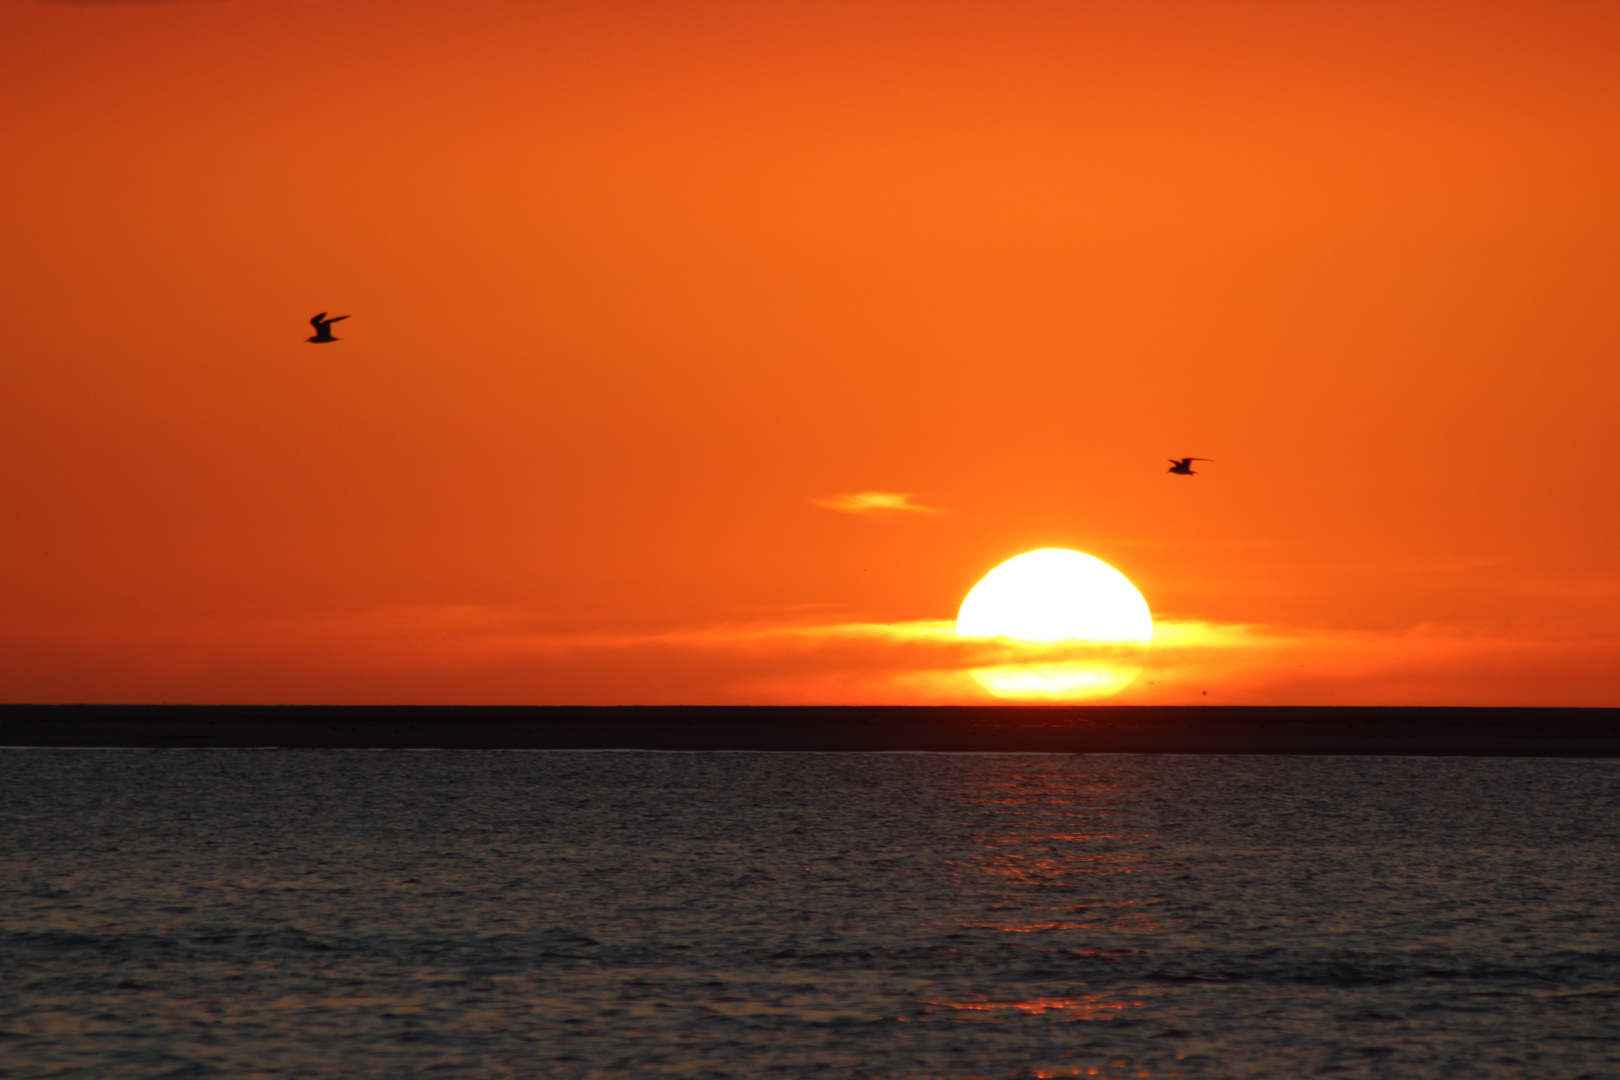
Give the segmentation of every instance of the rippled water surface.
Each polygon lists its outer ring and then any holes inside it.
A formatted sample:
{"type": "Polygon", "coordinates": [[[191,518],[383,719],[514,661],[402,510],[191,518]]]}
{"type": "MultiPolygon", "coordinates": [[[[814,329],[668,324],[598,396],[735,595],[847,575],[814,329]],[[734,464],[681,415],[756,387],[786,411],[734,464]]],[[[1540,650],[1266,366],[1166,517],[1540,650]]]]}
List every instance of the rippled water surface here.
{"type": "Polygon", "coordinates": [[[553,1077],[1620,1077],[1620,764],[1574,760],[500,752],[7,750],[0,754],[0,1068],[6,1077],[496,1076],[553,1077]]]}

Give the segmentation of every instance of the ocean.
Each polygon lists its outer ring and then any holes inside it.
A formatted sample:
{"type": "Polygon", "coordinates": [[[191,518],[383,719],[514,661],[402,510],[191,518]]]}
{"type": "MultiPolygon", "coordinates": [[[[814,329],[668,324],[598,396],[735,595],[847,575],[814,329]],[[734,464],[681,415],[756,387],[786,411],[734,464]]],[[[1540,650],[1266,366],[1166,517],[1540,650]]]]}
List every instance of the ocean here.
{"type": "Polygon", "coordinates": [[[464,1077],[653,1078],[1394,1077],[1609,1078],[1620,1076],[1620,762],[1578,759],[873,753],[0,749],[0,1077],[464,1077]]]}

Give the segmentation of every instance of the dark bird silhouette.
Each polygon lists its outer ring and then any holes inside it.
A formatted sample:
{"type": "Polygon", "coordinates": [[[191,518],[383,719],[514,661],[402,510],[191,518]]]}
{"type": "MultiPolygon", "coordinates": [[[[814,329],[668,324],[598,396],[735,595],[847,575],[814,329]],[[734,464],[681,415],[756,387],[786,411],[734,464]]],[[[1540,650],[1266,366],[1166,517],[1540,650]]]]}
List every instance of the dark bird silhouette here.
{"type": "Polygon", "coordinates": [[[331,329],[331,324],[349,318],[349,316],[339,316],[330,318],[323,312],[313,317],[310,321],[316,330],[316,334],[306,340],[310,343],[328,343],[340,340],[333,336],[331,329]]]}
{"type": "Polygon", "coordinates": [[[1173,465],[1167,472],[1178,475],[1197,475],[1191,467],[1192,461],[1212,461],[1208,459],[1189,457],[1180,459],[1169,459],[1173,465]]]}

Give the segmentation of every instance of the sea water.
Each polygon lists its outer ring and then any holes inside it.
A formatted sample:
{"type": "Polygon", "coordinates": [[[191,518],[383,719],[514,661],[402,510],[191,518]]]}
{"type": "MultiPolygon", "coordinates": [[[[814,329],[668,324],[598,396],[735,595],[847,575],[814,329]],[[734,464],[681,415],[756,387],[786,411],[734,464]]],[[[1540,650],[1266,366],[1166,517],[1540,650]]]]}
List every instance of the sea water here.
{"type": "Polygon", "coordinates": [[[1437,758],[263,750],[0,750],[0,1074],[9,1077],[1309,1077],[1620,1077],[1620,766],[1607,761],[1437,758]]]}

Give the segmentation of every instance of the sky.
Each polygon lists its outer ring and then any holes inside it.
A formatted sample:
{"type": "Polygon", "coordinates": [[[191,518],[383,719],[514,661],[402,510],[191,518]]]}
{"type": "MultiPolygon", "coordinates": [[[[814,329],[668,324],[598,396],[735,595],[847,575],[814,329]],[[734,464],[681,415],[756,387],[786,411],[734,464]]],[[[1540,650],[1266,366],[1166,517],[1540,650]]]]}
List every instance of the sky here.
{"type": "Polygon", "coordinates": [[[1612,445],[1620,396],[1620,7],[1567,0],[1118,0],[183,0],[119,3],[0,0],[0,572],[0,701],[611,704],[982,703],[994,700],[966,673],[985,657],[950,628],[968,589],[1009,557],[1054,546],[1101,558],[1136,584],[1157,621],[1147,666],[1118,704],[1620,705],[1620,488],[1612,445]],[[348,314],[333,345],[307,345],[313,313],[348,314]],[[1166,474],[1169,457],[1213,458],[1193,478],[1166,474]]]}

